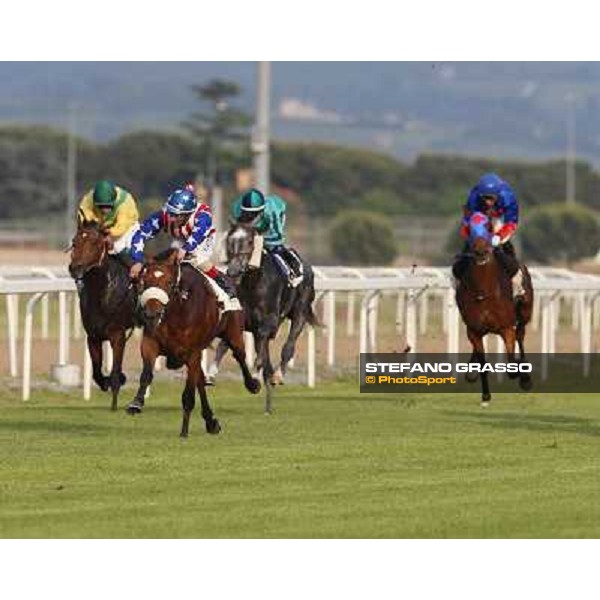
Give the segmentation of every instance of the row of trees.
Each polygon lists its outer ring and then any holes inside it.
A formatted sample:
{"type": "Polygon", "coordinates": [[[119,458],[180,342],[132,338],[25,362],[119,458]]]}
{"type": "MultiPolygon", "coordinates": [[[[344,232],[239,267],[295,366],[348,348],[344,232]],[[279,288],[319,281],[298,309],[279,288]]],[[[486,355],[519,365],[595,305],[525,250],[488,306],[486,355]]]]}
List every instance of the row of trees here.
{"type": "MultiPolygon", "coordinates": [[[[380,263],[392,260],[398,249],[389,218],[401,219],[417,215],[460,216],[460,208],[470,188],[483,172],[494,170],[510,182],[518,192],[525,221],[520,233],[524,251],[531,259],[542,262],[557,259],[571,261],[597,252],[597,219],[596,210],[600,209],[600,175],[584,162],[577,163],[576,172],[579,196],[583,205],[573,210],[564,208],[564,163],[560,161],[536,163],[431,155],[421,156],[411,165],[386,155],[366,150],[311,143],[278,143],[272,147],[272,180],[283,194],[287,190],[296,201],[292,203],[292,213],[299,211],[309,218],[332,222],[331,248],[336,258],[346,262],[380,263]],[[388,217],[387,223],[376,215],[388,217]]],[[[84,192],[99,178],[110,178],[131,190],[140,199],[144,213],[153,207],[173,189],[203,173],[209,181],[217,179],[224,185],[227,199],[234,197],[235,172],[251,163],[246,137],[249,118],[231,104],[240,89],[227,82],[214,81],[204,86],[192,88],[207,109],[190,117],[181,132],[142,131],[131,133],[105,144],[78,139],[77,191],[84,192]]],[[[44,127],[13,127],[0,127],[0,219],[24,219],[34,216],[39,223],[45,223],[53,215],[63,215],[66,204],[66,132],[44,127]]],[[[449,252],[458,245],[454,233],[447,248],[449,252]]]]}
{"type": "MultiPolygon", "coordinates": [[[[421,156],[411,166],[389,156],[370,151],[310,143],[274,143],[272,155],[272,176],[274,184],[292,190],[301,197],[308,214],[331,216],[343,209],[366,209],[388,215],[419,214],[451,215],[456,213],[470,188],[483,172],[495,170],[513,185],[525,209],[556,202],[562,202],[564,197],[564,163],[560,161],[539,163],[507,162],[451,156],[421,156]]],[[[106,144],[97,144],[82,139],[78,140],[78,187],[81,192],[102,176],[120,182],[141,198],[163,196],[176,185],[195,178],[210,158],[212,142],[198,143],[194,137],[179,133],[143,131],[128,134],[106,144]]],[[[2,203],[0,217],[12,217],[12,205],[23,207],[35,206],[42,212],[49,212],[64,205],[66,169],[66,132],[40,127],[2,127],[0,131],[0,192],[3,198],[13,198],[13,203],[2,203]]],[[[250,155],[246,146],[226,144],[220,148],[220,178],[226,186],[233,186],[236,169],[250,165],[250,155]]],[[[576,169],[578,194],[583,204],[600,210],[600,175],[586,163],[578,162],[576,169]]]]}

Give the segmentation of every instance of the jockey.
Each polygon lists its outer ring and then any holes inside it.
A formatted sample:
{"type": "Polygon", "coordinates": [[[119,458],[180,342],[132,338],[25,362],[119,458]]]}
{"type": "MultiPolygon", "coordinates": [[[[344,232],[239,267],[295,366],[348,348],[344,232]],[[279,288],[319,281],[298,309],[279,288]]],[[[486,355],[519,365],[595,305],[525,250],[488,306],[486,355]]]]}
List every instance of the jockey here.
{"type": "Polygon", "coordinates": [[[225,311],[241,310],[234,288],[221,272],[217,270],[211,259],[214,248],[216,232],[212,223],[212,214],[209,206],[198,202],[192,186],[188,185],[185,189],[177,189],[169,197],[162,209],[151,214],[141,225],[132,242],[131,256],[134,262],[130,272],[131,279],[137,279],[142,269],[145,243],[163,230],[173,238],[172,247],[178,250],[177,259],[179,263],[184,259],[197,270],[205,275],[225,311]]]}
{"type": "Polygon", "coordinates": [[[507,271],[513,278],[513,288],[515,297],[525,294],[523,283],[523,275],[510,239],[518,229],[519,209],[516,196],[510,185],[494,173],[487,173],[481,177],[479,181],[471,190],[463,210],[463,219],[460,231],[462,239],[469,239],[469,224],[471,216],[475,213],[482,213],[489,218],[491,226],[491,244],[497,251],[496,253],[507,271]]]}
{"type": "Polygon", "coordinates": [[[253,268],[260,268],[263,246],[273,257],[276,263],[292,287],[296,287],[303,279],[303,264],[301,259],[294,250],[284,245],[285,240],[286,204],[284,200],[276,195],[266,195],[254,188],[246,192],[235,201],[232,208],[232,216],[237,221],[245,223],[251,223],[259,235],[255,236],[254,250],[249,261],[249,266],[253,268]]]}
{"type": "Polygon", "coordinates": [[[139,214],[135,198],[131,193],[107,180],[98,181],[95,186],[84,195],[80,202],[80,210],[87,221],[96,222],[109,233],[112,247],[109,251],[110,254],[128,256],[133,237],[139,228],[139,214]]]}

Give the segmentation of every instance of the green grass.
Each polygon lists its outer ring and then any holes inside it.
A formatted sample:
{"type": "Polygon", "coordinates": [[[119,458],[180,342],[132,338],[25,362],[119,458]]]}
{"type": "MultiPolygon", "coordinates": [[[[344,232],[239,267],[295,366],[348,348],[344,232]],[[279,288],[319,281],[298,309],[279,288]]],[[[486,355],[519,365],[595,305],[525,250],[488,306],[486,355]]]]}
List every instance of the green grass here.
{"type": "MultiPolygon", "coordinates": [[[[224,428],[221,436],[207,436],[197,407],[189,440],[178,440],[180,420],[179,385],[158,383],[143,415],[134,418],[108,410],[108,398],[98,392],[87,405],[76,395],[36,392],[32,401],[24,405],[5,389],[0,398],[0,537],[600,537],[600,424],[598,400],[593,396],[497,396],[489,409],[479,408],[477,394],[458,396],[359,395],[355,383],[337,381],[312,391],[299,387],[283,388],[278,394],[274,416],[262,415],[262,398],[248,396],[238,384],[227,383],[211,392],[213,407],[224,428]]],[[[129,386],[121,404],[133,394],[129,386]]]]}

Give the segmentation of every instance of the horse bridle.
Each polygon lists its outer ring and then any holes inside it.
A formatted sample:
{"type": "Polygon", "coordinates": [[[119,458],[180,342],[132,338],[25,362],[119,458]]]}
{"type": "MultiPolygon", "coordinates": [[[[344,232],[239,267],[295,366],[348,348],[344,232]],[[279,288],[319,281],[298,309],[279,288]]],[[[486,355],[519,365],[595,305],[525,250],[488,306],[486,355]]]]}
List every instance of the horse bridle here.
{"type": "MultiPolygon", "coordinates": [[[[81,277],[78,277],[75,281],[78,288],[82,285],[82,281],[84,276],[93,269],[101,267],[107,254],[108,248],[108,243],[104,239],[102,252],[97,262],[91,264],[84,267],[81,277]]],[[[71,251],[73,247],[73,242],[70,246],[66,251],[71,251]]]]}
{"type": "MultiPolygon", "coordinates": [[[[166,289],[161,288],[155,285],[145,288],[139,296],[139,301],[143,309],[146,302],[152,299],[158,300],[162,307],[159,312],[159,316],[157,322],[157,326],[161,323],[172,295],[181,294],[180,286],[181,274],[181,262],[176,262],[177,276],[169,285],[166,289]],[[148,294],[146,301],[144,301],[144,295],[147,291],[156,289],[159,290],[166,296],[166,302],[164,302],[159,298],[157,298],[155,292],[148,294]]],[[[144,270],[148,269],[144,266],[144,270]]]]}
{"type": "MultiPolygon", "coordinates": [[[[236,277],[242,277],[248,270],[248,264],[252,255],[254,246],[254,238],[256,234],[256,229],[249,224],[244,223],[244,229],[246,229],[250,235],[252,242],[251,249],[247,252],[239,252],[232,258],[238,258],[243,257],[246,259],[241,267],[239,275],[236,277]]],[[[228,263],[232,260],[228,255],[228,263]]]]}

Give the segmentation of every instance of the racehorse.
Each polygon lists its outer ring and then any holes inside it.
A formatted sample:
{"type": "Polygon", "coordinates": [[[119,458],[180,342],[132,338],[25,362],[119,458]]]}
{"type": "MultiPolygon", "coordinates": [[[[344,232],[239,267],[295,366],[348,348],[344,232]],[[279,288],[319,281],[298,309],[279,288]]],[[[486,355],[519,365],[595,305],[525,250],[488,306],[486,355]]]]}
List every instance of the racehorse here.
{"type": "MultiPolygon", "coordinates": [[[[525,265],[521,264],[525,294],[513,298],[512,279],[513,273],[508,273],[505,265],[498,254],[503,249],[494,249],[491,245],[487,217],[476,212],[471,219],[469,249],[458,259],[464,261],[463,273],[457,273],[458,283],[456,291],[456,301],[463,320],[467,328],[467,336],[473,347],[471,362],[478,362],[483,366],[486,361],[482,337],[490,333],[500,335],[505,343],[508,362],[515,362],[515,343],[519,343],[519,361],[525,361],[524,339],[526,326],[531,319],[533,300],[533,290],[529,273],[525,265]]],[[[486,407],[491,399],[487,372],[480,373],[482,389],[481,404],[486,407]]],[[[519,386],[525,390],[531,389],[532,383],[529,373],[510,373],[509,378],[519,378],[519,386]]],[[[477,375],[468,379],[474,381],[477,375]]]]}
{"type": "Polygon", "coordinates": [[[110,387],[112,394],[111,410],[116,410],[119,390],[126,380],[122,370],[123,355],[127,339],[127,330],[133,331],[135,311],[137,300],[135,290],[131,287],[127,267],[116,257],[108,254],[111,239],[98,223],[86,221],[81,211],[78,220],[78,229],[72,241],[69,271],[77,283],[82,321],[87,335],[87,342],[93,366],[93,379],[102,391],[107,391],[110,387]],[[101,345],[104,340],[109,340],[113,353],[112,369],[109,377],[105,377],[102,372],[103,349],[101,345]]]}
{"type": "MultiPolygon", "coordinates": [[[[262,372],[266,392],[265,409],[266,414],[271,413],[272,395],[272,386],[283,381],[287,366],[294,355],[297,340],[307,322],[314,326],[318,326],[318,321],[312,310],[312,303],[315,297],[314,284],[314,276],[311,266],[303,261],[303,280],[295,287],[290,287],[277,265],[274,258],[264,250],[260,269],[249,268],[248,264],[253,251],[256,231],[251,224],[241,223],[232,223],[226,237],[226,247],[228,267],[227,273],[238,285],[238,296],[245,312],[245,329],[253,334],[256,351],[256,368],[262,372]],[[280,326],[285,319],[289,319],[291,324],[289,332],[281,351],[280,365],[276,371],[271,363],[269,344],[276,336],[280,326]]],[[[224,353],[222,344],[217,349],[217,366],[224,353]]]]}
{"type": "Polygon", "coordinates": [[[170,250],[145,264],[141,277],[141,290],[140,302],[143,312],[144,330],[141,348],[143,367],[139,388],[134,400],[128,405],[127,410],[131,415],[142,411],[146,391],[153,378],[153,368],[158,355],[167,356],[167,368],[179,368],[185,364],[187,368],[186,384],[182,396],[183,417],[180,436],[188,437],[190,415],[195,405],[195,390],[199,392],[206,431],[211,434],[218,434],[221,428],[209,404],[205,388],[205,379],[201,364],[202,352],[217,335],[229,346],[242,370],[245,385],[249,392],[255,394],[260,391],[260,382],[252,376],[247,366],[243,341],[243,311],[229,311],[221,314],[215,295],[205,278],[190,265],[181,264],[176,260],[177,250],[170,250]]]}

